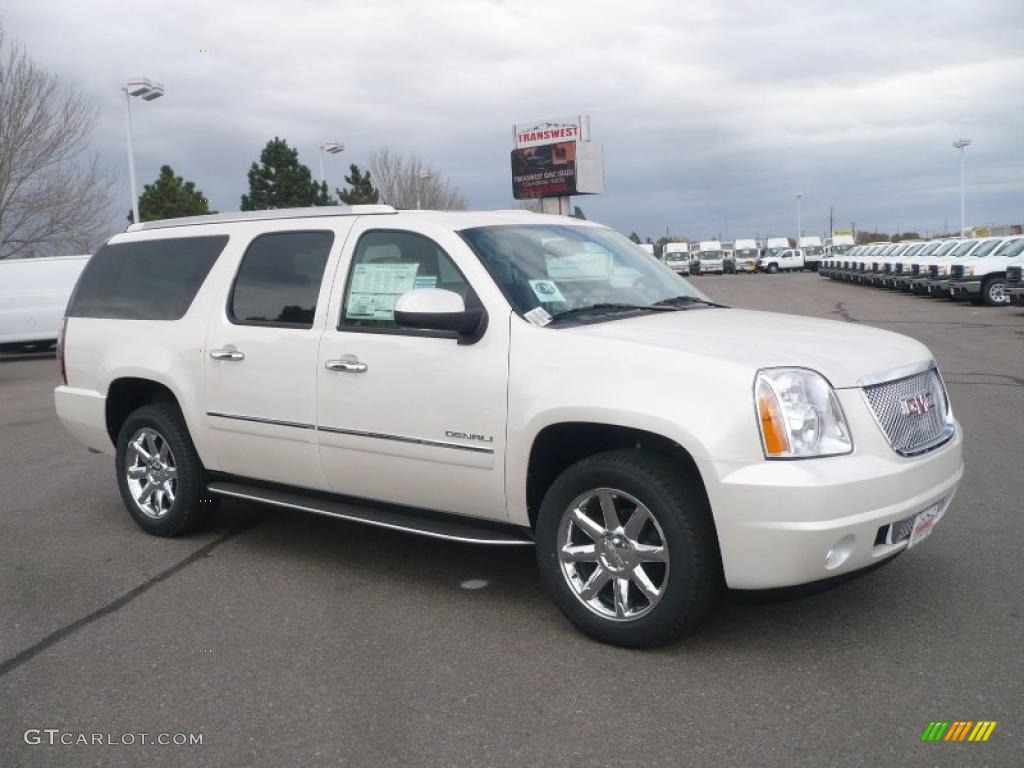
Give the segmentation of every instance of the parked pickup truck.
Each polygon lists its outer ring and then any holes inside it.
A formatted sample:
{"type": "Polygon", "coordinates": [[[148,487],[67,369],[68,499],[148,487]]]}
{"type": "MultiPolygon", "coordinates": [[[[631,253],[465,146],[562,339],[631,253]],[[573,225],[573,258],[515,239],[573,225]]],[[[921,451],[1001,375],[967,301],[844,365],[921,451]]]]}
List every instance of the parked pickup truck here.
{"type": "Polygon", "coordinates": [[[803,253],[799,248],[792,249],[784,249],[771,254],[766,253],[759,261],[759,266],[761,270],[772,274],[782,271],[802,270],[805,264],[803,253]]]}
{"type": "Polygon", "coordinates": [[[1024,307],[1024,265],[1012,265],[1007,267],[1007,276],[1005,292],[1009,299],[1011,305],[1024,307]]]}
{"type": "Polygon", "coordinates": [[[975,258],[970,256],[951,265],[949,285],[950,297],[957,299],[968,299],[976,303],[992,306],[1006,306],[1010,304],[1010,296],[1006,293],[1007,271],[1010,266],[1018,266],[1024,262],[1024,236],[1008,237],[988,255],[975,258]]]}
{"type": "Polygon", "coordinates": [[[383,205],[221,214],[133,225],[101,246],[81,275],[63,323],[55,404],[60,421],[83,445],[110,455],[123,504],[144,532],[171,537],[204,527],[222,498],[238,499],[470,544],[534,547],[542,581],[566,617],[591,636],[623,646],[647,646],[698,627],[721,585],[758,591],[861,573],[920,543],[948,510],[962,476],[962,436],[931,352],[914,339],[863,325],[722,307],[611,229],[587,221],[521,212],[399,212],[383,205]]]}

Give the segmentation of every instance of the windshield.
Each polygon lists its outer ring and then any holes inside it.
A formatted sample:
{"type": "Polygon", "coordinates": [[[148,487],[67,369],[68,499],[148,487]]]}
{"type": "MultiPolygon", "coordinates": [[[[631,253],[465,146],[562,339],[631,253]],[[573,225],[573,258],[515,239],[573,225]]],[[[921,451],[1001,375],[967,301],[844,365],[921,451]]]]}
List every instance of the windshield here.
{"type": "Polygon", "coordinates": [[[973,257],[982,257],[986,256],[995,249],[995,247],[1001,242],[998,240],[991,240],[982,243],[971,255],[973,257]]]}
{"type": "Polygon", "coordinates": [[[740,249],[735,252],[737,256],[746,257],[757,257],[757,250],[753,248],[746,248],[744,249],[740,249]]]}
{"type": "Polygon", "coordinates": [[[948,255],[955,257],[960,257],[968,253],[976,244],[978,240],[970,239],[961,242],[954,251],[948,255]]]}
{"type": "Polygon", "coordinates": [[[1021,254],[1024,249],[1024,237],[1007,241],[992,255],[997,255],[1001,257],[1015,257],[1021,254]]]}
{"type": "Polygon", "coordinates": [[[602,305],[610,310],[666,309],[665,304],[680,297],[699,306],[710,301],[682,277],[658,262],[646,258],[622,235],[601,226],[541,225],[499,225],[465,229],[460,233],[474,251],[517,312],[524,315],[540,307],[553,318],[564,312],[602,305]]]}
{"type": "Polygon", "coordinates": [[[684,252],[670,252],[666,254],[666,261],[684,261],[689,259],[689,254],[684,252]]]}
{"type": "Polygon", "coordinates": [[[846,244],[842,244],[838,245],[832,245],[832,253],[836,255],[841,255],[845,253],[850,250],[853,246],[846,244]]]}
{"type": "Polygon", "coordinates": [[[803,248],[805,255],[820,255],[823,251],[823,246],[806,246],[803,248]]]}
{"type": "Polygon", "coordinates": [[[957,241],[950,241],[942,244],[938,249],[934,251],[934,255],[937,257],[949,255],[957,247],[957,241]]]}
{"type": "Polygon", "coordinates": [[[722,258],[722,251],[705,251],[700,254],[700,258],[703,260],[718,260],[722,258]]]}

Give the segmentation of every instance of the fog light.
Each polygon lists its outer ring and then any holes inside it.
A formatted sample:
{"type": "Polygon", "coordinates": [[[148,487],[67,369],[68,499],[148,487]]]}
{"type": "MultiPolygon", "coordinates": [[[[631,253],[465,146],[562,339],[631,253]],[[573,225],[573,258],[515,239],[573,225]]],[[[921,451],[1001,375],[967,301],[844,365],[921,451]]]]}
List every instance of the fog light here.
{"type": "Polygon", "coordinates": [[[848,534],[836,542],[828,551],[825,558],[825,569],[830,570],[835,569],[846,561],[853,550],[855,542],[855,538],[852,534],[848,534]]]}

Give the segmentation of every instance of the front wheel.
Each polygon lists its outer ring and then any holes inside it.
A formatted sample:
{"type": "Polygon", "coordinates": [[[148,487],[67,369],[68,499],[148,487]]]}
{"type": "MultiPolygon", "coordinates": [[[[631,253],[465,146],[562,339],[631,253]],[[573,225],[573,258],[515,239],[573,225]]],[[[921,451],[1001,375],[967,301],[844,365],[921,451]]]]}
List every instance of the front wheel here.
{"type": "Polygon", "coordinates": [[[710,511],[703,493],[675,461],[643,449],[604,452],[582,460],[565,471],[548,490],[541,507],[536,529],[536,551],[542,580],[561,610],[579,629],[598,640],[626,647],[647,647],[696,630],[709,609],[718,586],[718,556],[710,511]]]}
{"type": "Polygon", "coordinates": [[[772,263],[768,265],[768,267],[767,271],[771,274],[776,274],[779,270],[779,268],[777,264],[772,263]]]}
{"type": "Polygon", "coordinates": [[[146,532],[154,535],[171,537],[199,530],[208,523],[219,502],[216,497],[210,497],[205,490],[205,471],[190,437],[180,410],[172,403],[157,403],[140,407],[128,416],[119,433],[116,455],[116,469],[119,488],[124,503],[136,523],[146,532]]]}
{"type": "Polygon", "coordinates": [[[1005,291],[1005,278],[998,276],[992,276],[985,279],[981,287],[981,295],[980,302],[988,306],[1000,306],[1009,304],[1009,298],[1005,291]]]}

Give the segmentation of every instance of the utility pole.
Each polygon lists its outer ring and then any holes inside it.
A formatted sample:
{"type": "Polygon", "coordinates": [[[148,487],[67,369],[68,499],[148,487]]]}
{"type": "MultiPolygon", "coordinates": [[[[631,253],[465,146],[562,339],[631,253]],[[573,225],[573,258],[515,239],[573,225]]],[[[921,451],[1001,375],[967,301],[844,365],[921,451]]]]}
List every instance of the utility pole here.
{"type": "Polygon", "coordinates": [[[834,206],[830,205],[829,223],[829,227],[828,236],[830,239],[833,235],[833,218],[834,206]]]}
{"type": "Polygon", "coordinates": [[[973,141],[969,138],[965,138],[961,137],[952,142],[952,146],[960,151],[961,189],[961,212],[960,235],[963,237],[966,229],[965,218],[965,150],[973,141]]]}

